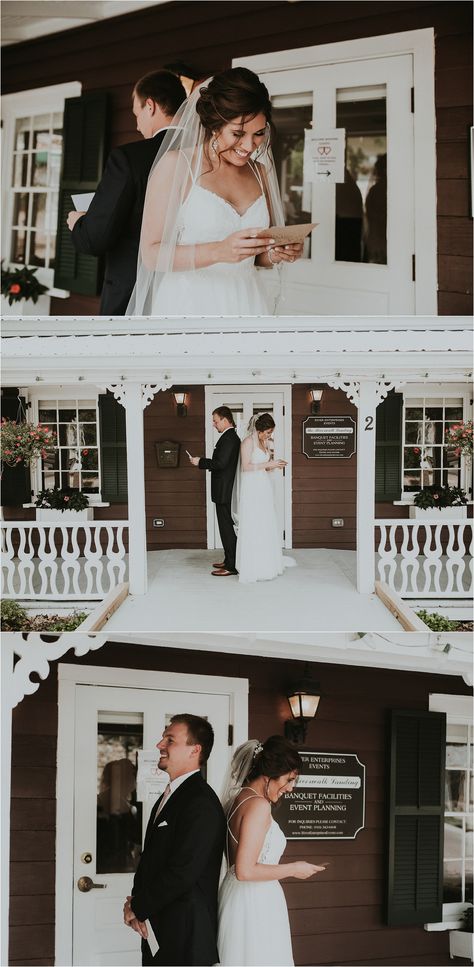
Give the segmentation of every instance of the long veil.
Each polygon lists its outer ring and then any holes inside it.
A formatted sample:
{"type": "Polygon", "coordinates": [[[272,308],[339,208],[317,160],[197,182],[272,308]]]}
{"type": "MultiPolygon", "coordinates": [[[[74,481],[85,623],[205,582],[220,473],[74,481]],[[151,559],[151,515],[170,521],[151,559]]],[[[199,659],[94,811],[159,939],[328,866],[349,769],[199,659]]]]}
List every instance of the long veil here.
{"type": "MultiPolygon", "coordinates": [[[[164,277],[169,273],[195,270],[195,245],[180,245],[180,235],[182,231],[182,208],[193,185],[198,182],[203,170],[210,170],[206,155],[205,131],[195,107],[203,89],[201,84],[190,96],[179,109],[163,139],[149,175],[144,207],[137,271],[137,280],[127,310],[127,315],[159,315],[159,289],[164,277]]],[[[258,163],[258,173],[263,185],[270,211],[270,224],[284,226],[284,216],[274,161],[268,142],[257,159],[250,161],[254,166],[258,163]]]]}
{"type": "MultiPolygon", "coordinates": [[[[236,532],[238,529],[239,523],[241,484],[242,477],[241,460],[241,454],[239,454],[233,488],[231,502],[231,512],[236,532]]],[[[258,437],[255,425],[259,414],[255,414],[250,420],[246,431],[241,440],[241,446],[244,441],[250,437],[253,438],[254,445],[258,445],[258,437]]]]}
{"type": "Polygon", "coordinates": [[[253,739],[244,743],[237,748],[228,767],[223,783],[220,798],[225,814],[227,815],[231,806],[233,801],[240,791],[249,773],[254,760],[263,748],[259,740],[253,739]]]}

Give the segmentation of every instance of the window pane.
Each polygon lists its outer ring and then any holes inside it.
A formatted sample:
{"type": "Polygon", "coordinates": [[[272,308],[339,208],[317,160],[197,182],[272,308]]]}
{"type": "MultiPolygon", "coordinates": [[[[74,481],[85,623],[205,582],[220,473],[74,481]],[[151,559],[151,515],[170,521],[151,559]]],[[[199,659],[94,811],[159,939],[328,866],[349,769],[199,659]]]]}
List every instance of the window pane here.
{"type": "Polygon", "coordinates": [[[96,475],[86,474],[82,473],[81,478],[81,490],[88,493],[99,493],[99,477],[96,475]]]}
{"type": "Polygon", "coordinates": [[[50,470],[43,467],[42,476],[42,489],[52,489],[60,486],[60,475],[50,470]]]}
{"type": "MultiPolygon", "coordinates": [[[[286,98],[277,96],[273,102],[272,116],[276,131],[272,144],[277,174],[283,201],[286,224],[296,224],[311,221],[312,185],[303,185],[303,167],[304,131],[312,125],[312,94],[308,92],[286,98]]],[[[310,243],[306,239],[304,253],[304,257],[309,257],[310,243]]]]}
{"type": "Polygon", "coordinates": [[[445,807],[447,812],[465,811],[466,807],[466,773],[458,770],[450,770],[446,772],[446,784],[445,807]]]}
{"type": "Polygon", "coordinates": [[[447,731],[446,768],[468,768],[468,726],[463,724],[449,723],[447,731]]]}
{"type": "Polygon", "coordinates": [[[68,424],[59,424],[59,444],[63,446],[77,445],[77,426],[74,421],[68,424]]]}
{"type": "Polygon", "coordinates": [[[85,470],[90,471],[98,469],[98,453],[97,449],[93,449],[83,448],[81,451],[81,462],[83,471],[85,470]]]}
{"type": "Polygon", "coordinates": [[[421,486],[421,472],[405,472],[404,477],[404,490],[410,492],[419,490],[421,486]]]}
{"type": "Polygon", "coordinates": [[[31,250],[29,259],[29,263],[36,266],[45,266],[47,255],[47,235],[41,230],[31,232],[31,250]]]}
{"type": "Polygon", "coordinates": [[[406,406],[405,413],[406,420],[423,420],[423,410],[422,406],[406,406]]]}
{"type": "Polygon", "coordinates": [[[97,422],[97,412],[95,407],[93,403],[87,403],[80,403],[78,410],[78,417],[80,422],[97,422]]]}
{"type": "Polygon", "coordinates": [[[79,437],[80,445],[97,445],[97,429],[95,424],[80,424],[79,431],[79,437]]]}
{"type": "Polygon", "coordinates": [[[137,751],[143,747],[143,723],[130,724],[118,721],[114,723],[108,722],[98,723],[97,750],[98,775],[97,816],[97,846],[96,873],[122,873],[135,871],[140,857],[142,837],[142,804],[136,800],[137,751]]]}
{"type": "Polygon", "coordinates": [[[67,404],[63,407],[59,408],[59,422],[68,422],[72,421],[76,419],[76,408],[66,408],[67,404]]]}
{"type": "Polygon", "coordinates": [[[419,468],[421,464],[422,451],[420,447],[404,447],[404,464],[406,469],[419,468]]]}
{"type": "Polygon", "coordinates": [[[420,422],[411,422],[406,424],[405,434],[405,438],[407,443],[414,443],[421,444],[423,437],[423,424],[420,422]]]}
{"type": "Polygon", "coordinates": [[[29,197],[27,193],[15,193],[14,198],[13,221],[13,225],[23,227],[27,225],[28,211],[28,201],[29,197]]]}
{"type": "Polygon", "coordinates": [[[48,185],[53,188],[58,188],[60,180],[61,158],[61,154],[50,154],[49,159],[49,164],[48,185]]]}
{"type": "Polygon", "coordinates": [[[39,407],[39,421],[42,423],[47,423],[54,424],[54,428],[56,428],[56,417],[57,419],[56,409],[44,408],[39,407]]]}
{"type": "Polygon", "coordinates": [[[14,231],[12,233],[12,261],[15,262],[24,263],[26,259],[26,246],[27,234],[24,230],[14,231]]]}
{"type": "Polygon", "coordinates": [[[27,151],[30,146],[30,137],[29,118],[17,120],[16,124],[15,141],[15,151],[27,151]]]}
{"type": "Polygon", "coordinates": [[[445,411],[446,420],[463,420],[463,409],[462,405],[460,406],[446,406],[445,411]]]}
{"type": "Polygon", "coordinates": [[[13,185],[16,187],[25,187],[28,183],[28,154],[18,154],[14,156],[14,168],[13,185]]]}
{"type": "Polygon", "coordinates": [[[363,91],[340,90],[337,94],[337,108],[336,127],[346,129],[345,184],[336,184],[336,260],[387,264],[386,224],[387,220],[387,164],[386,105],[385,88],[381,88],[375,96],[365,95],[363,91]]]}
{"type": "Polygon", "coordinates": [[[35,186],[47,186],[47,159],[48,157],[46,152],[37,152],[32,157],[32,172],[31,183],[35,186]]]}
{"type": "Polygon", "coordinates": [[[444,863],[444,879],[443,902],[462,902],[462,860],[456,860],[454,861],[448,861],[444,863]]]}
{"type": "Polygon", "coordinates": [[[445,860],[457,860],[462,859],[464,851],[464,829],[463,820],[450,817],[445,817],[444,834],[444,856],[445,860]]]}

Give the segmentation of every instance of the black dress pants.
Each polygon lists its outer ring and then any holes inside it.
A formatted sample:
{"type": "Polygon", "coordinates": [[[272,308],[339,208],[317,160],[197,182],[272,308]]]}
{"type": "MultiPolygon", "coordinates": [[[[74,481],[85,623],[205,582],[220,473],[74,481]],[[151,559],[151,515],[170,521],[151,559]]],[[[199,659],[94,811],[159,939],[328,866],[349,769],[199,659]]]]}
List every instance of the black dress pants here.
{"type": "Polygon", "coordinates": [[[216,503],[216,512],[220,536],[224,550],[224,565],[227,570],[231,571],[235,571],[236,544],[237,542],[230,504],[220,504],[216,503]]]}

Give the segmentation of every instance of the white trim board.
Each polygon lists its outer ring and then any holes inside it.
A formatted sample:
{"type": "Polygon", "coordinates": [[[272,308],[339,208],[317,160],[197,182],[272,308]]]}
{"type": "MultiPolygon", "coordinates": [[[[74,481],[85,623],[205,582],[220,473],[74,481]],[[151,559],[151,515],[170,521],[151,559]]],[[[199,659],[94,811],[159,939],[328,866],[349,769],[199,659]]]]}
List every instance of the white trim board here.
{"type": "Polygon", "coordinates": [[[229,755],[248,738],[248,679],[205,675],[190,675],[148,670],[58,663],[58,730],[56,798],[57,802],[56,821],[56,865],[55,964],[66,967],[72,964],[73,939],[72,935],[73,891],[74,885],[71,879],[73,864],[74,778],[74,734],[76,686],[80,684],[133,688],[228,695],[230,700],[230,717],[234,727],[234,746],[229,748],[229,755]]]}

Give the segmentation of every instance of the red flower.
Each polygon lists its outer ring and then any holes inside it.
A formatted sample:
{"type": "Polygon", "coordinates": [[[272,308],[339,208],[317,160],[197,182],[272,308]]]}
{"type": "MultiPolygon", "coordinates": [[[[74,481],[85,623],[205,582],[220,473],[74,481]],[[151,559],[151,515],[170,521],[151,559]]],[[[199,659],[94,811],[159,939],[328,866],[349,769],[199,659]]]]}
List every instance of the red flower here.
{"type": "Polygon", "coordinates": [[[84,456],[88,455],[89,451],[88,449],[83,449],[82,451],[82,455],[84,456]]]}
{"type": "Polygon", "coordinates": [[[20,293],[21,291],[21,286],[17,283],[13,283],[10,287],[8,292],[15,295],[20,293]]]}
{"type": "Polygon", "coordinates": [[[438,500],[439,498],[439,494],[437,493],[433,493],[433,498],[434,500],[438,500]]]}
{"type": "Polygon", "coordinates": [[[414,446],[413,451],[415,454],[419,454],[421,452],[420,448],[414,446]]]}
{"type": "Polygon", "coordinates": [[[68,496],[64,496],[64,502],[68,502],[70,498],[68,496]]]}

